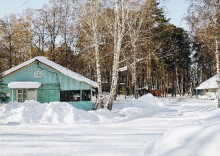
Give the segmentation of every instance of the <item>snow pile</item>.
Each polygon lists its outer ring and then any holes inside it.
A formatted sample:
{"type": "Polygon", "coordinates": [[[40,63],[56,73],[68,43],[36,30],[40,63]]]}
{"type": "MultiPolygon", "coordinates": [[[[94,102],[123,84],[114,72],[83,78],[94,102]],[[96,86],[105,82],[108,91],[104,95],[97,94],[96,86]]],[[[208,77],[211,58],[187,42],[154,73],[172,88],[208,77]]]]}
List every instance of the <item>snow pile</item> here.
{"type": "Polygon", "coordinates": [[[77,109],[69,104],[64,102],[52,102],[48,104],[47,103],[43,104],[40,103],[35,101],[26,101],[23,103],[16,103],[16,102],[5,105],[3,107],[0,111],[0,123],[7,124],[17,123],[17,124],[21,123],[42,124],[68,124],[77,122],[80,123],[88,123],[92,122],[97,119],[95,116],[82,110],[77,109]]]}
{"type": "MultiPolygon", "coordinates": [[[[142,96],[138,99],[136,99],[128,100],[126,104],[125,101],[121,107],[123,107],[122,109],[118,110],[120,112],[117,112],[126,118],[130,120],[141,117],[147,116],[151,116],[161,112],[168,112],[173,110],[165,108],[162,102],[156,97],[155,97],[151,94],[147,94],[143,96],[142,96]]],[[[117,105],[116,103],[115,105],[117,105]]]]}
{"type": "Polygon", "coordinates": [[[4,105],[0,105],[0,124],[22,124],[20,123],[27,124],[69,124],[84,123],[88,124],[117,122],[131,120],[135,119],[140,117],[153,115],[162,111],[169,111],[171,110],[161,107],[163,104],[151,95],[146,95],[138,99],[115,101],[113,107],[112,112],[106,109],[102,109],[95,111],[86,111],[78,109],[67,103],[63,102],[54,102],[41,104],[41,103],[34,101],[26,101],[23,103],[11,103],[4,105]]]}
{"type": "Polygon", "coordinates": [[[55,102],[47,104],[43,104],[33,101],[27,101],[21,104],[20,103],[0,104],[0,147],[1,155],[86,155],[122,155],[131,156],[136,155],[159,156],[218,156],[220,152],[220,110],[217,106],[217,101],[211,100],[201,100],[182,97],[177,97],[155,98],[149,94],[137,99],[125,100],[122,95],[114,101],[113,110],[102,109],[95,111],[87,111],[79,110],[66,103],[55,102]],[[179,108],[179,114],[176,112],[179,108]],[[142,116],[144,116],[140,119],[136,119],[142,116]],[[95,123],[95,126],[89,123],[95,123]],[[165,104],[163,105],[160,100],[165,104]],[[32,125],[29,123],[35,123],[32,125]]]}
{"type": "Polygon", "coordinates": [[[148,104],[159,106],[164,107],[164,104],[158,99],[160,98],[155,97],[151,94],[150,93],[143,96],[141,96],[138,100],[145,102],[148,104]]]}
{"type": "Polygon", "coordinates": [[[216,124],[218,125],[207,126],[197,125],[185,125],[176,127],[167,132],[164,136],[159,139],[156,143],[154,151],[155,151],[155,155],[160,156],[195,156],[193,155],[202,156],[211,156],[209,155],[215,156],[219,155],[220,151],[219,144],[220,146],[220,124],[216,124]]]}

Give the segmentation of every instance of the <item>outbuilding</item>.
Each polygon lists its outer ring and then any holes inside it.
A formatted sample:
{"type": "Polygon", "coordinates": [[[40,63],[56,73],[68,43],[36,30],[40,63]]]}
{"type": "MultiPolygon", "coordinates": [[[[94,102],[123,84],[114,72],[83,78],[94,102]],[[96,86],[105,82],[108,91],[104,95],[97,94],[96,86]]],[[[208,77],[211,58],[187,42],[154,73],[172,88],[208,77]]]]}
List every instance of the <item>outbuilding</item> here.
{"type": "Polygon", "coordinates": [[[87,110],[92,110],[92,92],[93,88],[97,88],[98,86],[97,82],[95,82],[62,66],[42,56],[38,56],[8,70],[3,73],[3,83],[1,87],[3,91],[8,98],[8,101],[12,101],[23,102],[26,100],[35,100],[41,103],[58,101],[63,102],[67,102],[80,109],[87,110]]]}
{"type": "Polygon", "coordinates": [[[208,79],[203,82],[194,89],[196,89],[197,97],[201,99],[216,99],[218,95],[218,85],[219,75],[217,74],[208,79]]]}

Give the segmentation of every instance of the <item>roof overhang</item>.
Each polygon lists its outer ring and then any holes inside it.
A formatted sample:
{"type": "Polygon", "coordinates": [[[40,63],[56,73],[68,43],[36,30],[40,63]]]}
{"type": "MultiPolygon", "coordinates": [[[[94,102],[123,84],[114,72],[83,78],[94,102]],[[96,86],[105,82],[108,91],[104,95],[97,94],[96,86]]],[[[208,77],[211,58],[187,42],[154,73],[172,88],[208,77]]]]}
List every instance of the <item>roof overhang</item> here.
{"type": "Polygon", "coordinates": [[[41,83],[39,82],[12,82],[8,84],[8,87],[11,89],[26,89],[31,88],[35,89],[40,87],[41,85],[41,83]]]}

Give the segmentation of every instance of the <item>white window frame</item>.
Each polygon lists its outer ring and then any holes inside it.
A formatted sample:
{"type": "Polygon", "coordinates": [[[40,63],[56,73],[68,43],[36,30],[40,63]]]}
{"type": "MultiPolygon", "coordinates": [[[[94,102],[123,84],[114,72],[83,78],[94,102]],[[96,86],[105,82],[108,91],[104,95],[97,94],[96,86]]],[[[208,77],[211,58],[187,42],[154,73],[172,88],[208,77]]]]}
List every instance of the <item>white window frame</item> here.
{"type": "Polygon", "coordinates": [[[29,90],[34,90],[35,94],[34,97],[35,95],[35,99],[32,100],[37,100],[37,89],[33,89],[29,88],[30,89],[19,88],[21,89],[17,89],[16,92],[17,97],[16,100],[17,102],[21,102],[22,103],[26,100],[31,100],[33,99],[29,99],[28,89],[29,90]],[[22,92],[19,92],[20,91],[22,92]]]}

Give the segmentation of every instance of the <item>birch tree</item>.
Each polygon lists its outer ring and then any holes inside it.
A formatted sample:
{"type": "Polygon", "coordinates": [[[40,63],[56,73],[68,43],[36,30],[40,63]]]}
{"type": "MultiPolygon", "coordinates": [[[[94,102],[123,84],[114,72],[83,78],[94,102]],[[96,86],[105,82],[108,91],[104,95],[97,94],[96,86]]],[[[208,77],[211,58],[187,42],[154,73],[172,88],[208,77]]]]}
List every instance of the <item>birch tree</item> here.
{"type": "Polygon", "coordinates": [[[137,42],[139,38],[139,36],[141,32],[141,27],[144,19],[143,18],[142,13],[144,12],[133,10],[130,16],[133,20],[129,20],[128,24],[129,30],[129,38],[130,36],[132,51],[131,49],[133,61],[131,68],[132,76],[132,91],[134,96],[136,97],[137,85],[137,76],[136,78],[137,70],[136,64],[137,58],[137,42]]]}
{"type": "Polygon", "coordinates": [[[91,19],[93,38],[93,42],[95,49],[95,55],[96,67],[96,71],[98,86],[98,98],[99,106],[102,108],[104,108],[103,104],[102,93],[102,85],[101,80],[102,82],[101,74],[100,63],[99,46],[100,40],[99,42],[98,25],[98,14],[100,9],[99,8],[100,4],[99,0],[95,0],[91,3],[94,3],[90,6],[93,7],[93,5],[95,10],[94,14],[94,18],[91,19]]]}
{"type": "Polygon", "coordinates": [[[213,51],[215,55],[215,59],[216,73],[219,73],[219,43],[220,23],[220,1],[218,0],[189,0],[191,1],[191,5],[189,9],[187,17],[185,18],[188,22],[190,26],[192,33],[198,37],[199,37],[202,42],[208,47],[210,51],[213,51]],[[213,46],[211,45],[205,44],[208,42],[204,42],[204,39],[208,39],[213,41],[214,45],[214,49],[213,46]],[[210,30],[211,27],[211,32],[210,30]]]}
{"type": "Polygon", "coordinates": [[[140,56],[138,53],[138,50],[140,54],[140,52],[139,48],[143,42],[149,41],[149,36],[145,35],[148,34],[146,33],[151,31],[153,27],[152,26],[146,27],[144,28],[146,28],[143,33],[143,29],[144,25],[151,25],[148,23],[152,23],[153,19],[151,17],[153,13],[153,11],[152,11],[155,5],[155,0],[151,0],[147,1],[143,1],[143,3],[141,3],[138,1],[133,1],[131,6],[133,7],[130,13],[128,23],[127,21],[128,29],[128,36],[130,37],[131,45],[132,64],[130,65],[131,67],[132,83],[132,91],[134,96],[136,97],[137,85],[137,63],[139,63],[141,59],[142,61],[145,60],[146,60],[146,56],[141,56],[142,58],[138,58],[138,54],[140,56]]]}
{"type": "Polygon", "coordinates": [[[102,91],[102,78],[101,74],[100,57],[99,50],[100,40],[102,36],[100,32],[99,20],[101,11],[101,6],[100,8],[101,3],[100,0],[93,0],[87,2],[83,10],[85,13],[84,15],[82,12],[83,16],[83,20],[84,24],[81,23],[81,27],[80,27],[86,36],[86,39],[87,37],[89,43],[91,43],[91,48],[94,49],[95,55],[95,56],[96,76],[98,84],[98,104],[100,108],[104,108],[103,102],[102,91]]]}
{"type": "Polygon", "coordinates": [[[116,94],[117,85],[118,79],[119,61],[120,56],[121,52],[122,41],[124,36],[126,32],[125,30],[126,26],[126,21],[127,23],[129,10],[128,8],[130,3],[129,2],[131,1],[121,0],[114,0],[114,16],[115,16],[113,32],[114,30],[114,47],[113,54],[114,54],[113,58],[113,62],[112,77],[111,88],[110,92],[106,105],[109,110],[112,110],[113,102],[114,98],[116,94]]]}

